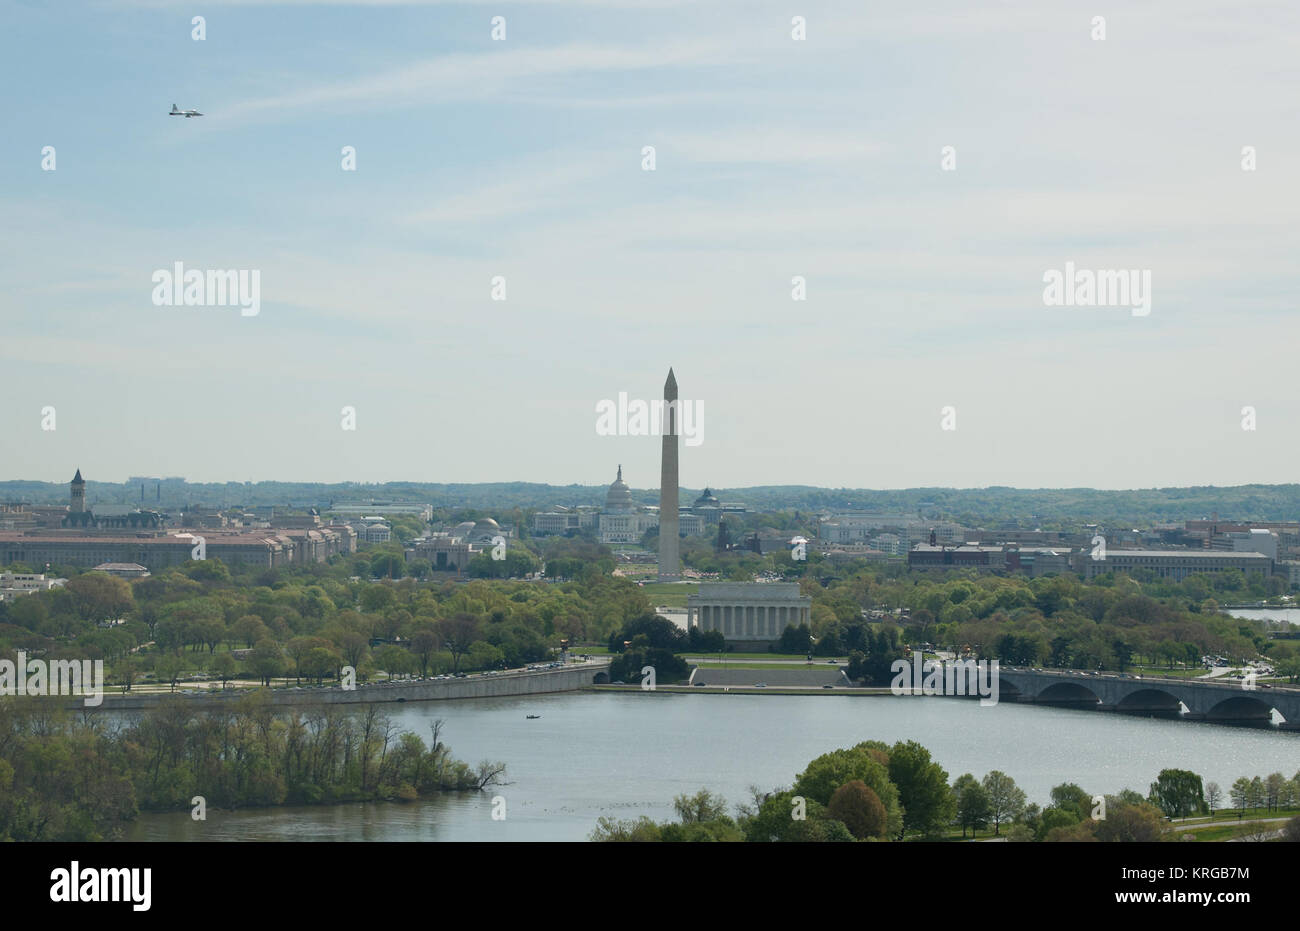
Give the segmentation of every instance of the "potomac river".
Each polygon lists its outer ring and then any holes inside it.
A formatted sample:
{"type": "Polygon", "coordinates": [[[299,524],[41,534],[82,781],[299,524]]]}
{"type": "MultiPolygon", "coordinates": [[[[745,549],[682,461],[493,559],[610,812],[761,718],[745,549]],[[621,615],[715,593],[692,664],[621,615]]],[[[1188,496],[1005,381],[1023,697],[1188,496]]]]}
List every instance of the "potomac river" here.
{"type": "Polygon", "coordinates": [[[455,756],[473,765],[485,758],[506,762],[508,784],[479,793],[448,794],[424,801],[222,811],[209,808],[206,822],[193,822],[188,812],[140,815],[128,840],[448,841],[584,841],[600,816],[673,818],[672,797],[706,787],[725,796],[730,806],[745,799],[751,783],[768,790],[790,785],[808,761],[822,753],[867,739],[919,741],[953,777],[999,769],[1011,775],[1032,801],[1045,806],[1051,786],[1074,781],[1094,795],[1130,788],[1144,794],[1162,767],[1188,768],[1227,790],[1235,778],[1281,772],[1289,778],[1300,769],[1300,733],[1164,720],[1010,703],[982,708],[978,702],[919,696],[700,694],[657,692],[578,692],[518,697],[394,704],[383,709],[403,727],[428,740],[432,720],[445,718],[443,738],[455,756]],[[505,797],[506,819],[493,821],[493,795],[505,797]]]}

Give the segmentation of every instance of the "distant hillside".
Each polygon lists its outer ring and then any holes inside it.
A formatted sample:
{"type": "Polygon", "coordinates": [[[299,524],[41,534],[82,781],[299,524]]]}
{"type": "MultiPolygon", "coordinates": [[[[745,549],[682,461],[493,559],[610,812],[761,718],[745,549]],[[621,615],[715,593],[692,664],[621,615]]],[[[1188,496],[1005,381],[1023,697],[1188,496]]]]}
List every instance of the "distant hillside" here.
{"type": "MultiPolygon", "coordinates": [[[[723,503],[739,502],[752,510],[796,510],[801,512],[867,510],[955,520],[968,526],[996,527],[1000,524],[1050,528],[1082,522],[1138,526],[1218,515],[1224,519],[1286,520],[1300,518],[1300,484],[1127,490],[986,488],[982,489],[921,488],[898,490],[832,489],[803,486],[767,486],[711,489],[723,503]]],[[[562,505],[603,505],[607,486],[559,486],[521,482],[458,484],[396,482],[383,484],[262,482],[254,483],[191,483],[170,479],[144,483],[143,505],[175,509],[188,504],[213,506],[260,505],[303,507],[394,502],[426,502],[437,508],[471,508],[497,512],[562,505]]],[[[60,505],[68,501],[68,484],[25,481],[0,481],[0,501],[60,505]]],[[[141,504],[141,484],[87,482],[87,500],[92,504],[141,504]]],[[[657,503],[657,489],[633,490],[633,498],[646,504],[657,503]]],[[[701,490],[682,488],[681,501],[688,505],[701,490]]]]}

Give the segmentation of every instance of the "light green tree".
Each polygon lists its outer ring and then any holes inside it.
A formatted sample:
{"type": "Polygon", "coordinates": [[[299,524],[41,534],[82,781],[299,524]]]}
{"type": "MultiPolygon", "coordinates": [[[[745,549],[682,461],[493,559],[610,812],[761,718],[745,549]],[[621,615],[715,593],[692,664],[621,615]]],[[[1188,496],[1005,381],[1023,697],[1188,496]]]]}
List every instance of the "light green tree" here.
{"type": "Polygon", "coordinates": [[[995,826],[995,835],[1000,834],[1001,824],[1008,822],[1013,822],[1022,816],[1026,805],[1026,795],[1006,773],[995,770],[988,773],[982,781],[982,785],[988,796],[990,807],[990,816],[995,826]]]}

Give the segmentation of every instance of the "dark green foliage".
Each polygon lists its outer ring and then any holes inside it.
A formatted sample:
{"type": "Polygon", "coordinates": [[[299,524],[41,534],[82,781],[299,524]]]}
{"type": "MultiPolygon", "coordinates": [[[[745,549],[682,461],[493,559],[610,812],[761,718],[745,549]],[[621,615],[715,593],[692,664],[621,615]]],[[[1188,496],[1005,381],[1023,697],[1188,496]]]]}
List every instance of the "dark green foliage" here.
{"type": "Polygon", "coordinates": [[[327,704],[309,713],[275,713],[262,694],[250,693],[231,705],[203,712],[178,701],[144,713],[118,730],[95,718],[86,719],[57,710],[48,701],[8,699],[0,704],[0,841],[94,841],[120,839],[137,812],[185,809],[199,795],[213,808],[325,803],[372,799],[411,799],[445,790],[475,790],[499,783],[503,765],[483,763],[476,770],[455,759],[437,737],[442,723],[436,724],[432,749],[413,733],[396,734],[373,705],[354,713],[327,704]]]}
{"type": "Polygon", "coordinates": [[[1193,772],[1177,769],[1164,769],[1159,774],[1156,781],[1151,784],[1149,800],[1156,805],[1170,818],[1183,817],[1200,812],[1206,808],[1201,777],[1193,772]]]}

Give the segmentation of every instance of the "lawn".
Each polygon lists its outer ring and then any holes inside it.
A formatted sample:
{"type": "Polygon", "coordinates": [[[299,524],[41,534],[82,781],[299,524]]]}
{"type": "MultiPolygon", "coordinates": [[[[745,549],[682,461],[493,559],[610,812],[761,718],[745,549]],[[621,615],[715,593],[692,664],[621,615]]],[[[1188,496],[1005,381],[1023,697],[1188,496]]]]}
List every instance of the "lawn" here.
{"type": "Polygon", "coordinates": [[[1160,678],[1193,679],[1203,677],[1209,671],[1201,667],[1186,669],[1160,667],[1134,666],[1126,670],[1131,675],[1139,675],[1144,678],[1160,678]]]}
{"type": "Polygon", "coordinates": [[[650,582],[641,587],[653,606],[662,606],[682,608],[686,607],[688,595],[695,593],[698,588],[698,583],[672,583],[650,582]]]}
{"type": "MultiPolygon", "coordinates": [[[[795,663],[758,663],[702,661],[695,664],[702,669],[738,669],[769,670],[787,668],[810,668],[802,661],[795,663]]],[[[811,668],[817,668],[814,663],[811,668]]]]}
{"type": "Polygon", "coordinates": [[[1275,831],[1285,827],[1283,822],[1257,824],[1223,824],[1205,828],[1178,832],[1178,836],[1189,835],[1198,841],[1215,842],[1227,841],[1235,837],[1275,831]]]}
{"type": "MultiPolygon", "coordinates": [[[[734,659],[768,659],[780,661],[799,662],[807,662],[805,654],[789,654],[758,652],[728,652],[724,654],[711,653],[707,654],[689,652],[684,656],[689,661],[699,660],[704,661],[713,661],[721,654],[729,660],[734,659]]],[[[813,664],[827,664],[826,661],[834,657],[814,657],[813,664]]]]}

